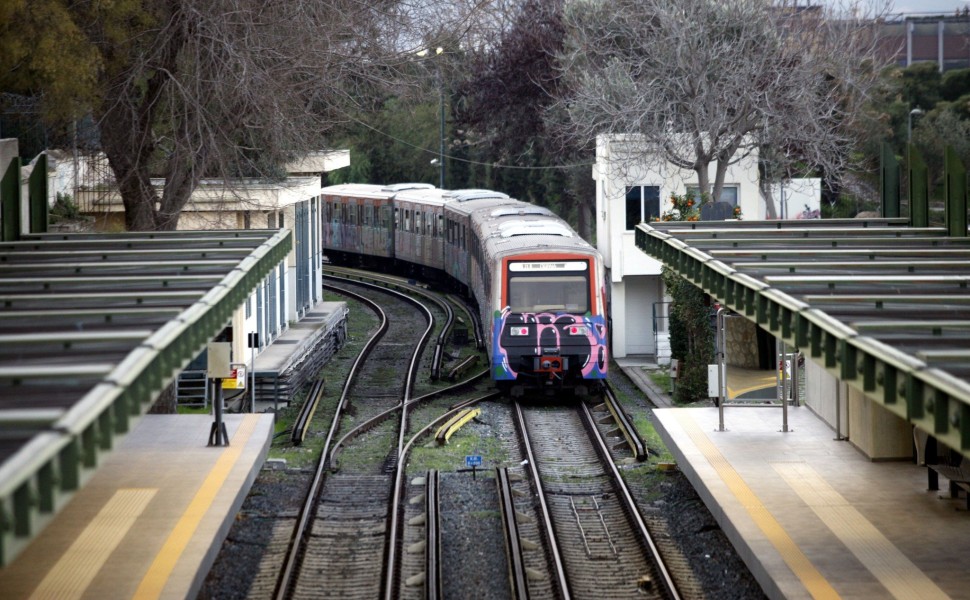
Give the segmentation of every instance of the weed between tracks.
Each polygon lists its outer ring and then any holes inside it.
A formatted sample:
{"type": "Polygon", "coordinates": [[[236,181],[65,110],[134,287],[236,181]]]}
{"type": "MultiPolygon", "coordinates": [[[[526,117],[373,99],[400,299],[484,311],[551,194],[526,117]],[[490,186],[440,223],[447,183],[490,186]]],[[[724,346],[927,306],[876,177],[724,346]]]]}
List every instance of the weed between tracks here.
{"type": "MultiPolygon", "coordinates": [[[[397,420],[392,416],[355,439],[348,441],[347,445],[342,449],[337,457],[338,464],[341,471],[353,473],[372,470],[380,467],[391,449],[397,446],[397,420]]],[[[348,431],[349,427],[342,429],[348,431]]]]}
{"type": "Polygon", "coordinates": [[[288,434],[307,396],[306,390],[298,394],[290,405],[281,409],[277,414],[275,429],[276,435],[268,457],[286,460],[288,467],[297,469],[312,467],[321,453],[332,418],[350,367],[377,324],[377,320],[372,312],[356,301],[335,294],[324,293],[324,301],[345,301],[349,309],[347,321],[347,338],[344,345],[324,366],[317,376],[325,379],[324,394],[314,415],[310,433],[301,446],[293,446],[288,434]]]}

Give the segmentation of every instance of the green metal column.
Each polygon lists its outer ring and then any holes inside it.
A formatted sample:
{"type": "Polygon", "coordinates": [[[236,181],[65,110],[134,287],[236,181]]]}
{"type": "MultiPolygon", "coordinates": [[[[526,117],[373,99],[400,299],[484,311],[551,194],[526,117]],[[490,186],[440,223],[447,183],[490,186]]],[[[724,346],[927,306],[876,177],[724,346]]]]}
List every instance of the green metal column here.
{"type": "Polygon", "coordinates": [[[900,166],[890,145],[884,142],[881,147],[880,164],[880,176],[882,203],[882,218],[898,218],[900,214],[900,166]]]}
{"type": "Polygon", "coordinates": [[[910,227],[929,227],[929,180],[927,167],[919,152],[914,145],[908,143],[908,170],[910,217],[910,227]]]}
{"type": "Polygon", "coordinates": [[[966,169],[954,149],[948,145],[945,150],[945,226],[950,237],[968,237],[967,228],[968,224],[967,213],[967,186],[966,169]]]}
{"type": "Polygon", "coordinates": [[[21,216],[20,199],[21,195],[20,186],[20,156],[13,156],[0,180],[0,220],[2,220],[2,241],[17,241],[20,237],[20,222],[21,216]]]}
{"type": "Polygon", "coordinates": [[[29,233],[46,233],[48,222],[48,179],[47,175],[48,167],[47,153],[43,152],[36,159],[28,181],[29,205],[29,233]]]}

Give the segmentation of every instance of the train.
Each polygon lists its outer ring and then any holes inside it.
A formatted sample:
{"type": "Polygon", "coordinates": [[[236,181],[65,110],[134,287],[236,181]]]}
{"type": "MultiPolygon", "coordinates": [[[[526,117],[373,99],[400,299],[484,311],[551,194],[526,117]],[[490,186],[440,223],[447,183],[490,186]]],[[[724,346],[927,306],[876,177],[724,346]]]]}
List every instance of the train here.
{"type": "Polygon", "coordinates": [[[515,398],[534,394],[587,396],[601,393],[608,371],[608,312],[604,265],[600,253],[551,210],[515,199],[501,192],[481,189],[445,190],[426,184],[342,184],[323,188],[323,250],[331,263],[386,270],[446,282],[471,299],[479,312],[490,362],[489,373],[499,390],[515,398]]]}

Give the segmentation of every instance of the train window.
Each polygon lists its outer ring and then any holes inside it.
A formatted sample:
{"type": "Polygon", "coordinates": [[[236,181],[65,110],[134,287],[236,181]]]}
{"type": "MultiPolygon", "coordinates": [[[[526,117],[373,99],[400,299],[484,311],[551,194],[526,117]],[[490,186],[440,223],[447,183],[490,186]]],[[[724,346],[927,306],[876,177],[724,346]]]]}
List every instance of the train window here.
{"type": "Polygon", "coordinates": [[[589,283],[585,274],[568,275],[560,274],[531,274],[513,275],[509,277],[508,294],[508,303],[512,312],[534,313],[553,312],[565,312],[573,314],[585,314],[589,309],[589,283]]]}
{"type": "Polygon", "coordinates": [[[400,229],[400,209],[396,208],[394,210],[394,228],[396,229],[400,229]]]}
{"type": "Polygon", "coordinates": [[[414,215],[415,221],[415,232],[419,235],[423,233],[423,226],[422,217],[423,213],[420,211],[415,211],[414,215]]]}
{"type": "Polygon", "coordinates": [[[363,214],[365,206],[359,205],[357,207],[357,222],[359,223],[363,223],[363,214]]]}
{"type": "Polygon", "coordinates": [[[331,220],[335,221],[335,222],[339,220],[339,216],[340,206],[338,202],[334,202],[332,211],[331,216],[331,220]]]}
{"type": "Polygon", "coordinates": [[[411,231],[411,210],[405,210],[404,231],[409,232],[411,231]]]}
{"type": "Polygon", "coordinates": [[[444,219],[443,215],[438,215],[437,229],[436,233],[436,237],[443,237],[444,225],[444,219]]]}
{"type": "Polygon", "coordinates": [[[465,225],[461,225],[461,236],[460,245],[463,250],[467,249],[466,248],[466,229],[465,225]]]}
{"type": "Polygon", "coordinates": [[[365,226],[370,226],[371,218],[371,213],[372,207],[368,205],[362,207],[362,224],[365,226]]]}

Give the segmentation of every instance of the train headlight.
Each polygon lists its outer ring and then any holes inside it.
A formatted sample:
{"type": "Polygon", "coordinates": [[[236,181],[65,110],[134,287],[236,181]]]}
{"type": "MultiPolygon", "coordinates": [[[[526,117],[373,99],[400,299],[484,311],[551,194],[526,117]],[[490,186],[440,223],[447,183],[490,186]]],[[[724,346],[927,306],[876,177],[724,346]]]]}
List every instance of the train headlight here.
{"type": "Polygon", "coordinates": [[[529,326],[512,326],[510,330],[510,335],[514,337],[521,336],[529,336],[529,326]]]}
{"type": "Polygon", "coordinates": [[[581,325],[572,325],[568,327],[568,331],[569,335],[585,336],[588,334],[588,330],[587,326],[581,325]]]}

